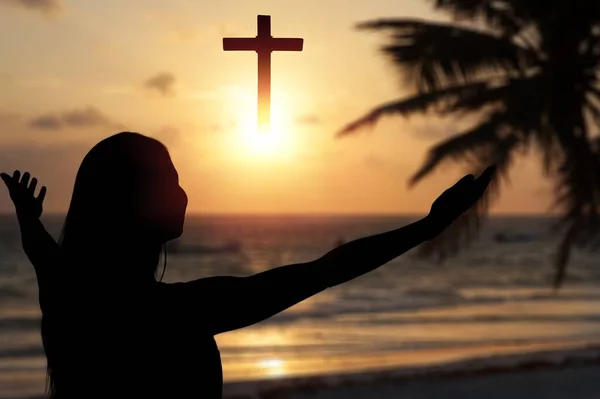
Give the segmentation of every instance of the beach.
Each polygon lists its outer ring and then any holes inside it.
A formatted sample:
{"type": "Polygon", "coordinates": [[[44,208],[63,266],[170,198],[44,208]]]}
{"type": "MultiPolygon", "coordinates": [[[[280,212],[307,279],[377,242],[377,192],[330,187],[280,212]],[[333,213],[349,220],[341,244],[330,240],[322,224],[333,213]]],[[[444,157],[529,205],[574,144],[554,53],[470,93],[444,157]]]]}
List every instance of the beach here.
{"type": "MultiPolygon", "coordinates": [[[[548,218],[493,218],[483,229],[480,238],[458,256],[442,264],[420,259],[411,251],[374,272],[346,284],[329,289],[259,324],[216,336],[223,364],[226,397],[263,398],[392,398],[476,397],[497,398],[600,398],[599,358],[600,336],[600,256],[575,250],[564,288],[556,295],[551,288],[556,238],[547,235],[548,218]]],[[[282,265],[313,260],[334,248],[339,239],[346,241],[400,227],[416,217],[330,216],[189,216],[179,248],[169,253],[165,282],[175,282],[216,275],[247,275],[282,265]]],[[[0,226],[0,298],[0,399],[33,398],[43,394],[45,361],[39,333],[39,315],[35,275],[22,252],[16,219],[5,215],[0,226]]],[[[57,238],[64,215],[44,218],[51,233],[57,238]]],[[[106,275],[116,272],[107,264],[106,275]]]]}
{"type": "Polygon", "coordinates": [[[497,399],[504,398],[592,399],[600,397],[600,384],[598,377],[600,370],[600,346],[575,349],[476,359],[431,367],[389,370],[377,372],[281,380],[268,380],[250,383],[225,384],[224,397],[229,399],[292,398],[336,399],[340,398],[359,399],[375,398],[382,399],[402,398],[407,399],[424,399],[444,397],[472,399],[477,398],[497,399]]]}

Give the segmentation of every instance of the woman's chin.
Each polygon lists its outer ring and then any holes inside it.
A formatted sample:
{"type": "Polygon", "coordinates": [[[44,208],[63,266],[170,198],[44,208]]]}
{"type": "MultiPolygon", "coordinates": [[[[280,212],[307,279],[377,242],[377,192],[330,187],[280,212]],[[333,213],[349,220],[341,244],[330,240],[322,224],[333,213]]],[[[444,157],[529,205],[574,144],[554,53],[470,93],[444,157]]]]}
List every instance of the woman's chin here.
{"type": "Polygon", "coordinates": [[[181,226],[177,226],[174,228],[170,229],[167,231],[165,231],[165,235],[166,241],[168,241],[176,239],[180,237],[183,233],[183,224],[179,225],[181,226]]]}

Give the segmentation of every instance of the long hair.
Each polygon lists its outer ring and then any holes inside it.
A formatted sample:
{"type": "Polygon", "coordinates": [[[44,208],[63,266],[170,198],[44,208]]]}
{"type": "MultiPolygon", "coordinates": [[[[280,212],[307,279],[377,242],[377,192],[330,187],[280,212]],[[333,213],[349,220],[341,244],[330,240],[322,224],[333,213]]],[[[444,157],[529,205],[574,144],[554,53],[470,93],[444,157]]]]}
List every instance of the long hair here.
{"type": "MultiPolygon", "coordinates": [[[[157,162],[168,153],[166,147],[155,139],[137,133],[123,132],[109,137],[96,144],[84,158],[78,170],[68,211],[59,240],[61,252],[61,267],[64,272],[60,277],[65,284],[78,284],[78,277],[92,277],[115,252],[116,245],[125,245],[136,225],[137,220],[133,216],[133,211],[139,198],[139,190],[143,180],[148,178],[145,167],[149,162],[157,162]]],[[[47,359],[46,390],[48,398],[59,398],[67,386],[76,382],[69,380],[67,367],[76,368],[83,365],[73,365],[63,358],[64,353],[61,349],[65,331],[61,331],[61,316],[44,315],[42,319],[42,339],[47,359]]],[[[166,268],[166,245],[161,242],[164,253],[164,264],[163,275],[166,268]]],[[[154,267],[155,275],[158,263],[154,267]]]]}

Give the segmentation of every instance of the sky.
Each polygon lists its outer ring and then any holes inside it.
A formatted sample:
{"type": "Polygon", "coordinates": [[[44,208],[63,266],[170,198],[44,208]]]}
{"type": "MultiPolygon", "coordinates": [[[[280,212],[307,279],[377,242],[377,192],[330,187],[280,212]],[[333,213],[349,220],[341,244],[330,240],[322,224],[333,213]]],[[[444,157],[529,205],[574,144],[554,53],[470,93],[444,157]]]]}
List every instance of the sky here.
{"type": "MultiPolygon", "coordinates": [[[[392,65],[377,51],[386,41],[383,35],[354,29],[358,22],[383,17],[403,17],[444,20],[446,15],[433,13],[429,0],[222,0],[213,2],[185,0],[0,0],[0,170],[10,173],[15,169],[31,172],[48,190],[44,211],[53,213],[67,210],[77,169],[86,152],[98,141],[120,131],[134,131],[160,139],[167,145],[189,199],[189,213],[295,213],[390,214],[427,212],[433,200],[462,176],[465,169],[450,164],[412,188],[407,181],[424,160],[429,146],[455,132],[457,122],[422,117],[385,119],[372,129],[340,140],[335,132],[376,105],[408,94],[392,65]],[[272,15],[272,36],[304,38],[303,52],[275,52],[272,57],[272,133],[256,133],[257,54],[250,52],[225,52],[222,48],[222,37],[255,37],[257,14],[272,15]]],[[[541,176],[539,164],[531,154],[516,163],[491,211],[498,213],[543,213],[548,210],[552,185],[541,176]]],[[[0,189],[0,213],[13,211],[5,188],[0,189]]]]}

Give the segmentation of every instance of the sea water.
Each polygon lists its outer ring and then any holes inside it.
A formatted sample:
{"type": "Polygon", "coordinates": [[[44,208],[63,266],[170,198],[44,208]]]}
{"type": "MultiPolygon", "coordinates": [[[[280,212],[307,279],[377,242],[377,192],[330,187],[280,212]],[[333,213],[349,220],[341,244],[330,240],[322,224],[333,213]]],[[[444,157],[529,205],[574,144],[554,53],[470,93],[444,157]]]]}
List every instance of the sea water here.
{"type": "MultiPolygon", "coordinates": [[[[340,286],[331,288],[267,320],[250,327],[217,336],[226,381],[351,372],[385,368],[421,366],[507,353],[528,353],[536,350],[575,347],[600,340],[600,255],[574,250],[563,289],[556,296],[552,291],[553,263],[558,238],[547,233],[552,219],[531,217],[492,218],[484,226],[478,239],[456,256],[441,264],[419,258],[411,251],[373,272],[340,286]]],[[[164,282],[186,281],[216,275],[246,276],[275,267],[317,259],[343,241],[396,229],[412,221],[415,217],[387,216],[312,216],[204,215],[187,217],[184,234],[178,244],[190,250],[168,254],[164,282]],[[231,242],[239,242],[240,248],[226,246],[231,242]],[[200,248],[222,248],[215,251],[205,251],[200,248]]],[[[45,360],[40,337],[40,316],[35,275],[21,248],[18,225],[13,215],[0,216],[0,398],[32,397],[44,392],[45,360]]],[[[49,216],[42,219],[54,237],[58,237],[64,216],[49,216]]],[[[118,278],[118,271],[109,264],[99,272],[107,278],[118,278]]],[[[244,300],[224,292],[215,302],[244,300]]]]}

